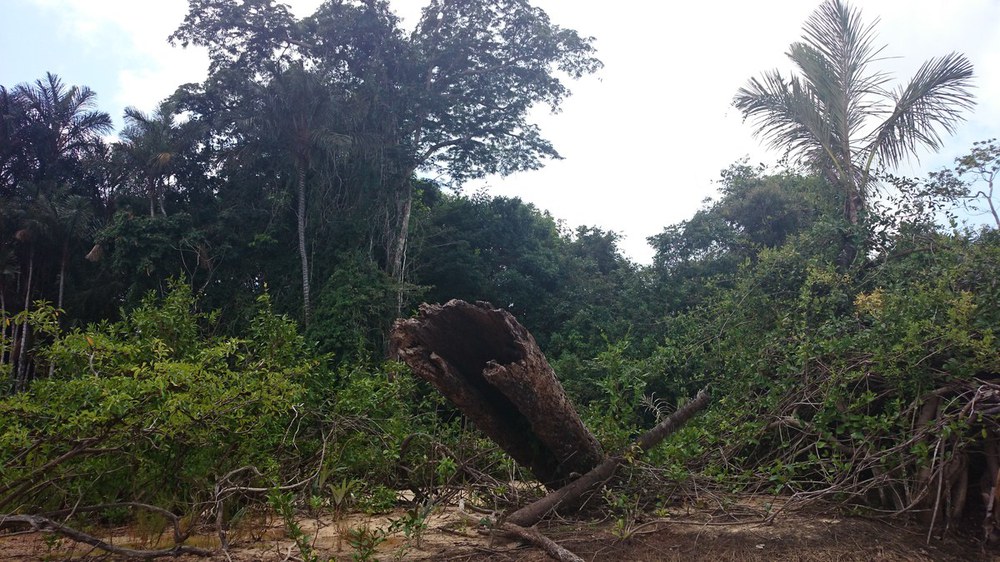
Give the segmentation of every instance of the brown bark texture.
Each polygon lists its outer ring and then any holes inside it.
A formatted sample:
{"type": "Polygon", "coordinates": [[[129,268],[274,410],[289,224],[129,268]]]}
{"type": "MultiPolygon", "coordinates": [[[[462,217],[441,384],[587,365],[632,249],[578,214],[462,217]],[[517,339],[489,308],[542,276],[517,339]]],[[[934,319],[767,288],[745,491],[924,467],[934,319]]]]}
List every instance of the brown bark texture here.
{"type": "Polygon", "coordinates": [[[508,312],[483,302],[471,304],[460,300],[453,300],[443,305],[422,304],[417,318],[396,320],[390,339],[390,353],[409,365],[414,374],[430,382],[481,430],[550,489],[557,489],[577,475],[585,473],[597,466],[604,458],[600,445],[586,428],[531,334],[508,312]]]}

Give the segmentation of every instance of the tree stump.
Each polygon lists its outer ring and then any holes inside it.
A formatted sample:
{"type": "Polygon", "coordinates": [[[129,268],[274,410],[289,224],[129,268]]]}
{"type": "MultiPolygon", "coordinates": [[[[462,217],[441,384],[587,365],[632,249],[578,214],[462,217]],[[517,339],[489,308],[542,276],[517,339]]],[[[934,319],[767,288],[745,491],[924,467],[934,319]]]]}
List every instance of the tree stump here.
{"type": "Polygon", "coordinates": [[[444,305],[422,304],[417,318],[396,320],[390,339],[390,353],[409,365],[414,374],[430,382],[482,431],[522,465],[528,467],[539,481],[551,489],[557,489],[578,475],[587,473],[605,459],[600,445],[586,428],[531,334],[508,312],[484,302],[469,303],[453,299],[444,305]]]}

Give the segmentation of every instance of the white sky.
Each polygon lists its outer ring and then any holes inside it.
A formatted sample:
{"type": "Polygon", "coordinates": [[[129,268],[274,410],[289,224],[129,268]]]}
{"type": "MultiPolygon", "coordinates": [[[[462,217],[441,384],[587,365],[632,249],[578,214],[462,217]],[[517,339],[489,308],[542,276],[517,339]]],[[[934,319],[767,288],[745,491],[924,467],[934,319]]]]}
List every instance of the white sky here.
{"type": "MultiPolygon", "coordinates": [[[[730,104],[733,95],[748,79],[774,67],[786,68],[784,52],[801,35],[801,26],[820,0],[711,0],[663,2],[644,0],[535,0],[557,24],[595,37],[598,54],[606,66],[598,75],[570,85],[574,92],[557,116],[539,112],[538,123],[565,159],[549,163],[544,169],[470,185],[469,191],[485,184],[494,195],[519,196],[564,221],[567,226],[592,225],[624,234],[623,250],[635,260],[647,263],[653,255],[644,238],[693,215],[705,197],[713,195],[720,170],[746,156],[753,163],[774,161],[778,155],[764,150],[730,104]]],[[[182,83],[202,81],[208,62],[203,50],[172,48],[165,39],[179,25],[187,10],[186,0],[0,0],[0,84],[8,87],[56,72],[69,84],[90,86],[120,128],[123,108],[132,104],[147,112],[182,83]]],[[[854,0],[868,23],[880,17],[879,41],[887,45],[885,66],[901,81],[908,79],[924,60],[954,51],[964,52],[976,66],[978,107],[955,137],[947,138],[941,154],[926,154],[905,173],[919,174],[951,164],[954,158],[967,152],[973,141],[1000,136],[1000,0],[854,0]]],[[[424,2],[420,0],[390,0],[396,12],[411,26],[424,2]]],[[[289,0],[298,16],[310,15],[320,0],[289,0]]]]}

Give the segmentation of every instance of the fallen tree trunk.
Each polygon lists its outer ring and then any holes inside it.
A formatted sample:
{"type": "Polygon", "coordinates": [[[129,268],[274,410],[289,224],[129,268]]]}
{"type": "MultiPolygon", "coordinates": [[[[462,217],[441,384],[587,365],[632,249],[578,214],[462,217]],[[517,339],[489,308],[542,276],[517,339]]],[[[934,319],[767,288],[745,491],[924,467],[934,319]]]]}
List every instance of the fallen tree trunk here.
{"type": "MultiPolygon", "coordinates": [[[[585,493],[611,478],[617,468],[624,460],[625,456],[617,455],[607,459],[591,471],[564,487],[550,493],[544,497],[512,513],[505,518],[505,522],[522,527],[530,527],[560,506],[566,504],[572,505],[585,493]]],[[[655,446],[678,429],[709,403],[710,395],[706,390],[701,390],[696,397],[640,437],[630,451],[637,456],[655,446]]]]}
{"type": "Polygon", "coordinates": [[[417,318],[396,321],[390,339],[390,354],[407,363],[416,375],[430,382],[481,430],[550,489],[558,489],[575,475],[588,472],[600,463],[604,456],[598,442],[586,428],[531,334],[508,312],[482,302],[471,304],[457,299],[442,305],[421,305],[417,318]]]}

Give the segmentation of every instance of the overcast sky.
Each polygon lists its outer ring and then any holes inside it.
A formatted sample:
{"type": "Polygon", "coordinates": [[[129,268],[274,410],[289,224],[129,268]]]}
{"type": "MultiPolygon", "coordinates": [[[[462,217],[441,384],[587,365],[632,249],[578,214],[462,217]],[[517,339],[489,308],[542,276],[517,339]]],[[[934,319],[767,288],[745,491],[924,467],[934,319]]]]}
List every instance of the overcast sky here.
{"type": "MultiPolygon", "coordinates": [[[[470,191],[485,185],[496,195],[519,196],[565,222],[566,226],[593,225],[624,235],[623,250],[635,260],[646,263],[653,253],[644,240],[670,224],[689,218],[715,189],[720,170],[746,156],[753,163],[774,161],[779,155],[764,150],[729,103],[737,89],[764,70],[788,67],[783,53],[801,35],[801,25],[820,2],[797,0],[654,2],[647,0],[537,0],[557,24],[594,37],[605,68],[596,76],[571,84],[574,93],[558,115],[537,114],[543,131],[565,158],[538,170],[467,186],[470,191]]],[[[165,38],[180,24],[187,10],[186,0],[0,0],[4,16],[0,31],[0,84],[8,87],[41,78],[47,70],[60,75],[67,84],[88,86],[97,92],[99,104],[121,126],[123,108],[132,105],[148,112],[180,84],[204,80],[208,60],[203,50],[170,47],[165,38]]],[[[951,164],[955,157],[966,153],[974,141],[1000,136],[1000,0],[855,0],[867,22],[880,18],[878,41],[887,45],[885,66],[901,81],[908,79],[925,59],[959,50],[975,64],[978,106],[955,136],[947,139],[941,154],[925,154],[905,172],[918,175],[951,164]]],[[[405,24],[413,25],[423,0],[390,0],[405,24]]],[[[320,0],[289,0],[299,17],[310,15],[320,0]]]]}

